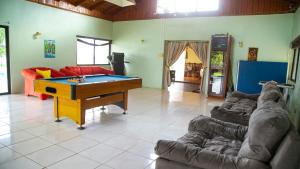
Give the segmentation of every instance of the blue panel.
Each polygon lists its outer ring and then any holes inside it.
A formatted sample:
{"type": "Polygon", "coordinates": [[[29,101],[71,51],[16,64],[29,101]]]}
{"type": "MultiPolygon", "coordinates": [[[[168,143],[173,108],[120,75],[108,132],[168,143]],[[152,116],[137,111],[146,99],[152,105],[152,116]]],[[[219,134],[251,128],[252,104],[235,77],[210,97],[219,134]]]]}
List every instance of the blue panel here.
{"type": "Polygon", "coordinates": [[[264,62],[258,61],[260,62],[248,61],[240,61],[239,64],[238,80],[237,85],[237,90],[242,92],[251,94],[260,93],[262,87],[258,84],[260,80],[261,81],[271,81],[271,80],[275,81],[279,83],[286,83],[286,79],[287,71],[288,64],[284,62],[264,62]]]}

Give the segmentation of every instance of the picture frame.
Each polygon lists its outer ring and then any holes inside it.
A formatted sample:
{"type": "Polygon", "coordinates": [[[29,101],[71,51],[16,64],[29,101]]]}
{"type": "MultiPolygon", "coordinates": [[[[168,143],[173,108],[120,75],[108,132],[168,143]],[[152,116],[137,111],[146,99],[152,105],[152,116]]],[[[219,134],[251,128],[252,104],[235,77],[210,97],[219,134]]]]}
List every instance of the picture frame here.
{"type": "Polygon", "coordinates": [[[55,40],[44,40],[44,54],[45,52],[44,57],[47,58],[54,58],[56,57],[55,50],[56,50],[55,47],[55,40]]]}
{"type": "Polygon", "coordinates": [[[251,47],[250,49],[249,47],[248,54],[248,61],[257,61],[258,49],[258,48],[251,47]]]}
{"type": "Polygon", "coordinates": [[[291,66],[291,71],[289,76],[289,80],[293,82],[296,82],[297,78],[298,66],[299,62],[300,50],[299,48],[295,48],[294,51],[294,52],[291,65],[292,67],[291,66]]]}

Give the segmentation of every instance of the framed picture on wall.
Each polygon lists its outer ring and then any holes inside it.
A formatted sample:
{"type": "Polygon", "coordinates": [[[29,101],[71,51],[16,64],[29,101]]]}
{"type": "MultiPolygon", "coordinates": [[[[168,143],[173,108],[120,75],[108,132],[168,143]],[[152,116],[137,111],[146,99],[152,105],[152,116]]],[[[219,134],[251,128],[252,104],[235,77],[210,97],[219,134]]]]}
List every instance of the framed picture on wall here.
{"type": "Polygon", "coordinates": [[[44,40],[44,50],[45,54],[44,57],[47,58],[55,58],[55,40],[44,40]]]}
{"type": "Polygon", "coordinates": [[[251,47],[253,48],[249,48],[248,55],[248,61],[257,61],[258,49],[259,48],[255,48],[251,47]]]}
{"type": "Polygon", "coordinates": [[[290,77],[289,75],[289,80],[293,82],[296,82],[298,67],[300,52],[299,53],[300,49],[299,51],[300,48],[296,48],[295,50],[294,48],[294,52],[291,65],[292,66],[291,68],[290,77]]]}

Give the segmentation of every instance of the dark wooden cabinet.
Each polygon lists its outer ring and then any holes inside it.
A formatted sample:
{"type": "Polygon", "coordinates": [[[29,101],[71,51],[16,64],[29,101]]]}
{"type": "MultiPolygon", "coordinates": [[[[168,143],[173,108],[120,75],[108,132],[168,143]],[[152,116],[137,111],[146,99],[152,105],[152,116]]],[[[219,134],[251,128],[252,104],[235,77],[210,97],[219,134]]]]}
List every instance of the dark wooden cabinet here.
{"type": "Polygon", "coordinates": [[[211,41],[211,48],[209,66],[209,77],[208,92],[208,96],[211,96],[223,98],[226,96],[227,91],[227,87],[231,64],[230,66],[231,51],[231,47],[232,39],[231,35],[225,34],[220,34],[216,35],[213,35],[211,41]]]}

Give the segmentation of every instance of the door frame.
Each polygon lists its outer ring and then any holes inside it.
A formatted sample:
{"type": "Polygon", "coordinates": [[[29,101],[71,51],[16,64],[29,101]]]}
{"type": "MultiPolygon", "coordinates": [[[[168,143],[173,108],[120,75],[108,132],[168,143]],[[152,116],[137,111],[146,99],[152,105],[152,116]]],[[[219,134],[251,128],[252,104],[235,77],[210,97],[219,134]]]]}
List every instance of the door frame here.
{"type": "Polygon", "coordinates": [[[11,93],[11,83],[10,68],[10,54],[9,39],[9,26],[4,25],[0,25],[0,28],[4,28],[5,29],[5,33],[6,49],[6,53],[7,69],[7,74],[8,88],[8,92],[2,93],[0,93],[0,95],[12,94],[11,93]]]}

